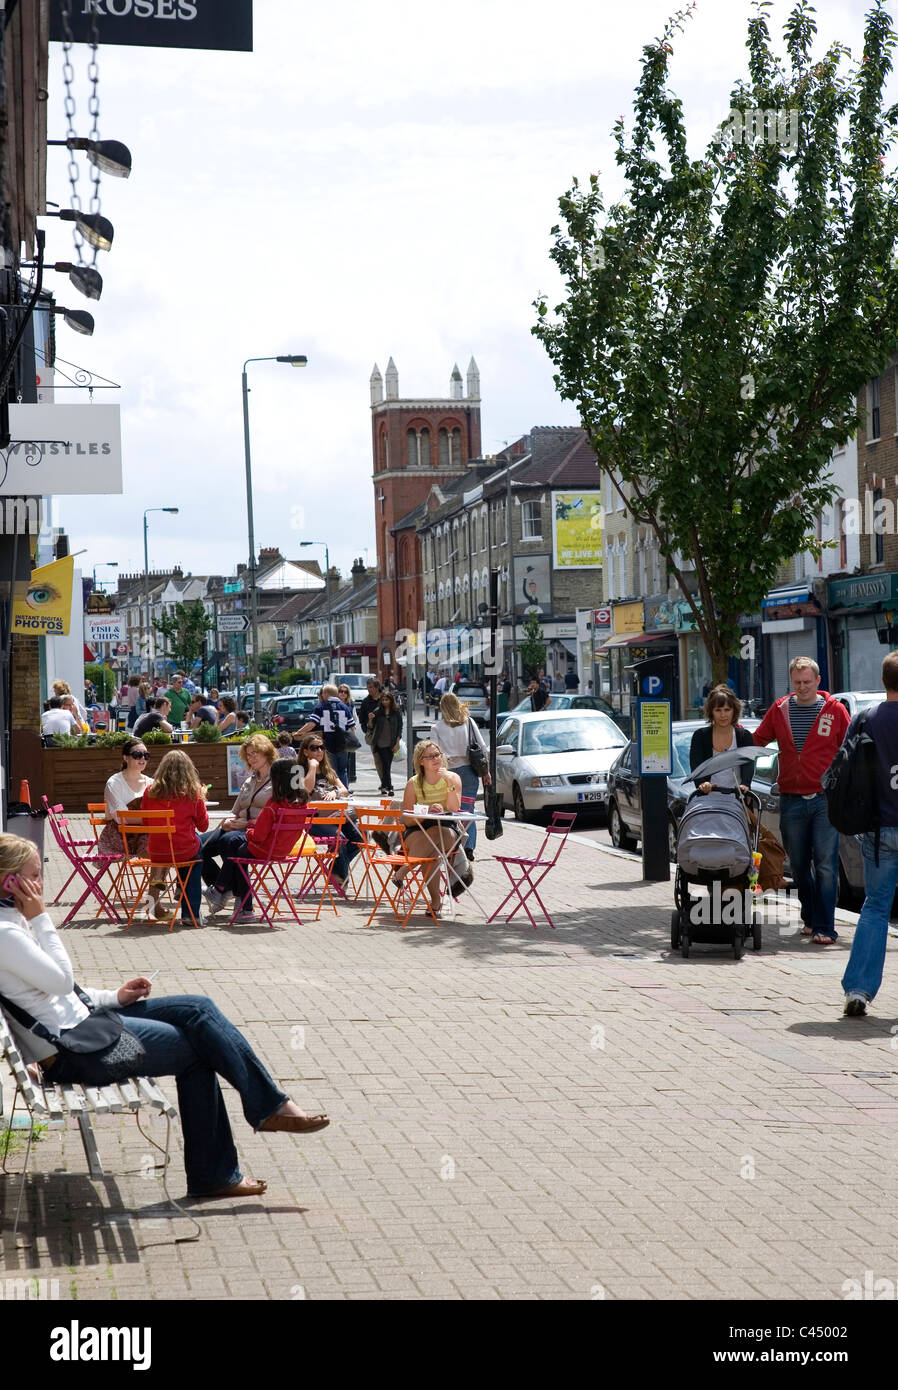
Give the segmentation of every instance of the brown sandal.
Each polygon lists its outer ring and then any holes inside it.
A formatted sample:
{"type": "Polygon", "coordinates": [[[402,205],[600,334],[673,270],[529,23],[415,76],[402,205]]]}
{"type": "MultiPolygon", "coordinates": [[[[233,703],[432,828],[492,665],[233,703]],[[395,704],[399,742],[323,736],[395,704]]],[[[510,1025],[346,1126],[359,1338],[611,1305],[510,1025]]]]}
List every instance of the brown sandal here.
{"type": "Polygon", "coordinates": [[[205,1200],[222,1199],[232,1197],[240,1197],[261,1196],[266,1192],[268,1184],[263,1180],[241,1179],[240,1182],[211,1193],[199,1194],[190,1194],[196,1200],[205,1200]]]}
{"type": "Polygon", "coordinates": [[[312,1133],[327,1127],[330,1123],[328,1115],[322,1114],[311,1116],[296,1116],[275,1114],[262,1123],[259,1128],[259,1132],[268,1132],[281,1131],[301,1133],[312,1133]]]}

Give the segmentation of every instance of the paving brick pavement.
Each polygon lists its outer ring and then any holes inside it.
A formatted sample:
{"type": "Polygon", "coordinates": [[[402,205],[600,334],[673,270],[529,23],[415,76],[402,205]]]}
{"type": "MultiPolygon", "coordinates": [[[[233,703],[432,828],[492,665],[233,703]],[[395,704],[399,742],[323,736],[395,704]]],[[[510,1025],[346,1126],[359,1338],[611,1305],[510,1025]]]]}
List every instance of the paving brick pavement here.
{"type": "MultiPolygon", "coordinates": [[[[4,1273],[59,1279],[62,1299],[341,1299],[840,1298],[844,1280],[893,1275],[898,1222],[891,1177],[898,1110],[898,973],[891,941],[883,991],[869,1019],[841,1020],[840,981],[852,930],[826,954],[800,940],[794,927],[769,928],[763,953],[736,962],[721,948],[697,946],[688,962],[669,954],[670,885],[642,883],[639,861],[572,838],[545,892],[558,929],[484,921],[467,895],[458,900],[458,921],[414,918],[405,933],[385,916],[368,927],[362,904],[274,930],[213,924],[200,930],[144,924],[127,929],[83,916],[63,932],[80,980],[106,986],[160,968],[156,991],[208,993],[242,1028],[285,1088],[309,1109],[327,1108],[332,1127],[304,1140],[249,1132],[234,1091],[225,1093],[245,1171],[269,1179],[261,1201],[196,1204],[204,1232],[199,1243],[174,1245],[183,1223],[167,1215],[158,1181],[143,1176],[149,1147],[130,1119],[106,1117],[95,1124],[107,1178],[89,1181],[77,1131],[50,1131],[36,1148],[27,1200],[30,1247],[14,1250],[8,1231],[19,1178],[1,1181],[4,1273]]],[[[508,823],[501,843],[478,845],[475,890],[488,912],[499,903],[506,881],[491,852],[529,853],[542,831],[508,823]]],[[[46,877],[51,896],[63,882],[62,865],[51,853],[46,877]]],[[[178,1151],[172,1190],[184,1191],[178,1151]]]]}

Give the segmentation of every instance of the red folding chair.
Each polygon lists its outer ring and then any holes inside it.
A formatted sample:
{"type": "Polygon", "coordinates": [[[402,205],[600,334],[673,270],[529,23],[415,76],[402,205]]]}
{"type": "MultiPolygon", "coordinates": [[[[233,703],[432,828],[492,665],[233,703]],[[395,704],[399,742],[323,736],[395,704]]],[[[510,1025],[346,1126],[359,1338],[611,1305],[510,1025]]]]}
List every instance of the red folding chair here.
{"type": "Polygon", "coordinates": [[[294,861],[294,865],[303,864],[304,872],[298,891],[298,897],[302,900],[309,896],[316,888],[320,887],[320,897],[315,920],[319,920],[326,896],[330,901],[331,906],[337,916],[334,891],[345,900],[347,893],[333,879],[333,871],[343,840],[342,829],[346,816],[347,802],[307,803],[314,814],[314,819],[307,832],[315,844],[315,854],[294,861]]]}
{"type": "Polygon", "coordinates": [[[246,902],[253,896],[258,902],[262,918],[273,929],[275,924],[268,912],[277,917],[280,900],[285,899],[294,920],[300,924],[295,902],[287,883],[290,874],[300,861],[298,855],[275,856],[274,852],[283,835],[292,834],[291,845],[295,848],[297,842],[307,833],[315,813],[306,806],[286,806],[280,808],[275,816],[268,856],[264,858],[235,858],[231,861],[241,869],[247,885],[245,893],[238,903],[239,890],[235,892],[235,907],[230,923],[244,910],[246,902]],[[267,903],[263,902],[262,893],[267,896],[267,903]],[[269,887],[269,878],[274,884],[269,887]]]}
{"type": "Polygon", "coordinates": [[[534,896],[550,926],[555,930],[555,925],[538,892],[538,887],[557,863],[576,818],[576,813],[566,813],[555,811],[546,832],[545,838],[536,857],[531,859],[498,855],[494,856],[497,862],[501,863],[512,885],[511,890],[495,912],[487,920],[491,923],[515,895],[519,901],[506,920],[510,922],[522,906],[535,930],[537,924],[527,905],[527,898],[534,896]],[[549,858],[550,848],[554,837],[555,853],[549,858]]]}
{"type": "Polygon", "coordinates": [[[63,921],[63,927],[72,920],[89,897],[93,897],[99,904],[95,917],[105,913],[117,924],[121,920],[108,896],[101,888],[100,881],[109,870],[121,861],[122,855],[111,855],[100,851],[94,840],[75,840],[69,827],[68,819],[60,814],[64,809],[60,804],[51,808],[46,795],[41,799],[47,812],[51,831],[57,844],[74,870],[54,900],[54,904],[68,885],[75,877],[79,877],[85,885],[85,891],[63,921]]]}

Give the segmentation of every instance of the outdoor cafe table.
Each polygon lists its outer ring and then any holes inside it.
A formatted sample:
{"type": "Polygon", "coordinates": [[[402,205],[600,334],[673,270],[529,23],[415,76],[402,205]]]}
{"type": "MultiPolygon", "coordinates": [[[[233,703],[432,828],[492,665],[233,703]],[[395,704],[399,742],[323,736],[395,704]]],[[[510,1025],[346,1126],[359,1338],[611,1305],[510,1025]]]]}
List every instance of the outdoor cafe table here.
{"type": "MultiPolygon", "coordinates": [[[[440,860],[447,877],[450,888],[450,914],[453,921],[456,916],[455,899],[451,892],[451,887],[453,878],[459,883],[465,882],[449,861],[449,855],[457,851],[465,832],[459,827],[458,822],[463,822],[465,827],[472,823],[485,822],[489,818],[483,813],[463,811],[435,814],[428,810],[412,812],[393,807],[395,813],[412,822],[426,837],[440,860]],[[443,848],[441,843],[433,840],[427,829],[421,822],[425,820],[443,822],[458,832],[453,849],[447,852],[443,848]]],[[[352,802],[361,809],[380,809],[382,803],[352,802]]],[[[485,915],[485,910],[470,888],[465,885],[467,891],[481,912],[485,915]]]]}

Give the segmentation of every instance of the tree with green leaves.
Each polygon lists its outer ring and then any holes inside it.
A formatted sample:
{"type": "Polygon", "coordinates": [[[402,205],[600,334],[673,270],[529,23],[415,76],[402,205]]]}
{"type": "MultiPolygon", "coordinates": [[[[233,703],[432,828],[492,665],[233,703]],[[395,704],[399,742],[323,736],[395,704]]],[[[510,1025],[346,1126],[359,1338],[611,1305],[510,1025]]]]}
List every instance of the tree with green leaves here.
{"type": "Polygon", "coordinates": [[[551,317],[544,295],[536,300],[538,336],[556,367],[555,383],[563,397],[575,402],[592,445],[636,523],[650,527],[695,619],[719,681],[740,641],[739,615],[758,610],[782,563],[803,550],[820,551],[814,535],[818,515],[834,494],[828,470],[832,449],[847,442],[859,425],[858,391],[885,367],[898,338],[898,186],[886,159],[898,125],[898,108],[882,106],[896,35],[882,0],[875,0],[866,18],[860,62],[839,42],[815,61],[816,26],[809,0],[796,2],[784,26],[786,61],[774,56],[767,22],[768,0],[760,0],[748,25],[748,79],[739,80],[703,159],[689,158],[681,101],[667,88],[673,37],[691,11],[675,14],[659,39],[645,46],[630,135],[622,117],[615,126],[616,162],[624,172],[628,192],[606,211],[596,173],[563,195],[551,255],[565,279],[566,295],[551,317]]]}
{"type": "Polygon", "coordinates": [[[202,656],[207,632],[215,631],[215,622],[206,612],[201,600],[197,599],[186,604],[176,603],[173,615],[166,614],[159,620],[153,619],[153,626],[166,643],[166,648],[177,667],[189,674],[194,664],[202,656]]]}
{"type": "Polygon", "coordinates": [[[544,641],[544,634],[541,628],[538,613],[533,610],[526,612],[523,623],[523,635],[520,647],[521,658],[524,669],[536,675],[540,669],[544,667],[546,651],[544,641]]]}

